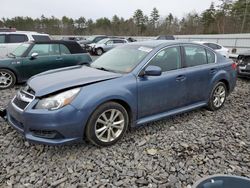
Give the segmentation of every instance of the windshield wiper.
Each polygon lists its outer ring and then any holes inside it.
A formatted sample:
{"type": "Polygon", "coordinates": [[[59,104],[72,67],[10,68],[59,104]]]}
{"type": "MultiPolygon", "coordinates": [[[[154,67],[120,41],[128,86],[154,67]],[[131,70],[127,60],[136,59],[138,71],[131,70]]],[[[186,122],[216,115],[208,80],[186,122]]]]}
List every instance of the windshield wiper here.
{"type": "Polygon", "coordinates": [[[92,68],[96,68],[96,69],[110,72],[110,71],[113,72],[112,70],[107,69],[103,67],[94,67],[92,68]]]}
{"type": "Polygon", "coordinates": [[[8,53],[7,56],[10,57],[16,58],[16,55],[12,53],[8,53]]]}

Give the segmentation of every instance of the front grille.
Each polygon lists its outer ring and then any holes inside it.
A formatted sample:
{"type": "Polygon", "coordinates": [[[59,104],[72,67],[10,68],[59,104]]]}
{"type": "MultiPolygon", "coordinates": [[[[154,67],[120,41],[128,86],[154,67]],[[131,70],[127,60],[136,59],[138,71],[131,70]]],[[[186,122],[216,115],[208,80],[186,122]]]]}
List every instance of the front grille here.
{"type": "Polygon", "coordinates": [[[15,97],[13,101],[14,104],[19,108],[23,110],[24,109],[28,106],[29,103],[21,100],[16,97],[15,97]]]}
{"type": "Polygon", "coordinates": [[[32,92],[34,90],[28,89],[26,86],[25,88],[19,91],[15,97],[12,102],[14,106],[21,110],[24,110],[29,104],[30,103],[32,102],[35,97],[34,95],[28,92],[28,91],[32,92]]]}

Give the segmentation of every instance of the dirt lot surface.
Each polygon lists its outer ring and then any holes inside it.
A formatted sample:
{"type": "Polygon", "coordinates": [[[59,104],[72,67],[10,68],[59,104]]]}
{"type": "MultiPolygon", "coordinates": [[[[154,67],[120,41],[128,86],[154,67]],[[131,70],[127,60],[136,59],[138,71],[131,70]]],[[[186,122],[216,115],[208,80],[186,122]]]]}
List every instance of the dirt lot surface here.
{"type": "MultiPolygon", "coordinates": [[[[6,123],[0,120],[0,187],[10,187],[14,185],[18,187],[134,187],[171,187],[175,188],[188,187],[201,177],[218,173],[227,174],[240,175],[250,177],[250,80],[245,80],[239,79],[235,90],[228,98],[223,108],[217,112],[212,112],[202,109],[180,115],[164,120],[152,123],[140,128],[134,129],[128,132],[122,140],[114,146],[106,148],[100,148],[87,144],[82,144],[67,146],[46,146],[29,143],[11,127],[6,123]]],[[[15,94],[18,87],[8,90],[0,91],[0,107],[4,107],[15,94]]]]}

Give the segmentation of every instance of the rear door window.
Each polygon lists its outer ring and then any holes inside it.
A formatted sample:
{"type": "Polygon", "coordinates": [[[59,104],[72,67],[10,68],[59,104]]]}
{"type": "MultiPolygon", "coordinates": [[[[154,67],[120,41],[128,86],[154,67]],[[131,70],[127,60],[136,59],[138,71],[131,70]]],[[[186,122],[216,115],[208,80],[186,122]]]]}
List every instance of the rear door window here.
{"type": "Polygon", "coordinates": [[[49,55],[60,55],[60,51],[59,44],[50,44],[49,49],[49,55]]]}
{"type": "Polygon", "coordinates": [[[32,35],[33,39],[36,41],[50,41],[51,39],[49,37],[49,36],[44,35],[46,36],[42,35],[32,35]]]}
{"type": "Polygon", "coordinates": [[[185,60],[185,67],[190,67],[197,66],[205,64],[207,64],[206,50],[204,48],[197,46],[184,46],[185,60]]]}
{"type": "Polygon", "coordinates": [[[207,56],[207,62],[210,63],[215,63],[215,54],[212,52],[208,50],[206,50],[207,56]]]}
{"type": "Polygon", "coordinates": [[[5,43],[5,40],[6,36],[4,35],[0,35],[0,44],[3,43],[5,43]]]}
{"type": "Polygon", "coordinates": [[[26,35],[22,34],[10,34],[9,37],[9,43],[20,43],[28,41],[28,37],[26,35]]]}
{"type": "Polygon", "coordinates": [[[63,55],[67,54],[71,54],[70,51],[65,45],[61,44],[60,45],[61,54],[63,55]]]}

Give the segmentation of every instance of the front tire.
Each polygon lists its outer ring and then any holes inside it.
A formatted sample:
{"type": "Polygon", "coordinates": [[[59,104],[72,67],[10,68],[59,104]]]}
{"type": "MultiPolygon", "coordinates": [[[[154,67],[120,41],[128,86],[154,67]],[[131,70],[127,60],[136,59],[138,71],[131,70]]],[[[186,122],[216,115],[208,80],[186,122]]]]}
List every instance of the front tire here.
{"type": "Polygon", "coordinates": [[[224,104],[226,100],[227,94],[227,89],[226,85],[222,82],[218,82],[213,88],[211,93],[210,96],[208,104],[208,109],[212,111],[214,111],[220,109],[224,104]]]}
{"type": "Polygon", "coordinates": [[[125,108],[121,105],[117,103],[113,102],[107,102],[97,108],[91,116],[87,124],[85,131],[87,140],[88,140],[93,144],[99,146],[110,146],[114,144],[120,140],[122,138],[126,131],[128,127],[129,121],[129,117],[127,112],[125,108]]]}
{"type": "Polygon", "coordinates": [[[14,86],[16,82],[16,78],[15,74],[11,71],[6,69],[0,69],[0,90],[6,89],[10,88],[14,86]]]}
{"type": "Polygon", "coordinates": [[[101,56],[103,53],[103,49],[101,48],[97,48],[96,50],[96,54],[99,56],[101,56]]]}

